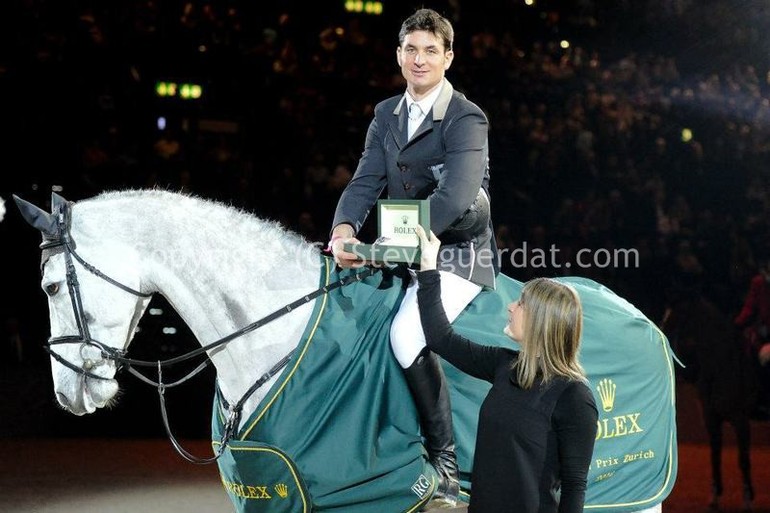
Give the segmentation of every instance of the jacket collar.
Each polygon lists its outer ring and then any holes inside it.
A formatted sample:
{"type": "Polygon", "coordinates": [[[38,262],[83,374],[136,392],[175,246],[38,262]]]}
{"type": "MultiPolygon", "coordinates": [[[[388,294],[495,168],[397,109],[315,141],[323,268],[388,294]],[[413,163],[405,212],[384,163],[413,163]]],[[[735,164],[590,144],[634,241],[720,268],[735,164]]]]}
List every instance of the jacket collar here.
{"type": "MultiPolygon", "coordinates": [[[[449,81],[444,77],[441,90],[432,108],[433,116],[433,121],[441,121],[445,116],[454,91],[453,87],[449,81]]],[[[406,101],[403,99],[397,103],[393,113],[395,116],[400,117],[402,110],[406,110],[405,106],[406,101]]]]}
{"type": "MultiPolygon", "coordinates": [[[[391,124],[394,134],[399,134],[396,142],[400,148],[417,139],[423,133],[433,129],[433,123],[425,123],[425,121],[416,131],[410,141],[407,141],[407,129],[408,125],[406,104],[406,100],[402,98],[397,104],[393,112],[391,124]]],[[[443,120],[445,116],[454,91],[453,87],[448,80],[444,77],[441,90],[431,110],[433,122],[439,122],[443,120]]]]}

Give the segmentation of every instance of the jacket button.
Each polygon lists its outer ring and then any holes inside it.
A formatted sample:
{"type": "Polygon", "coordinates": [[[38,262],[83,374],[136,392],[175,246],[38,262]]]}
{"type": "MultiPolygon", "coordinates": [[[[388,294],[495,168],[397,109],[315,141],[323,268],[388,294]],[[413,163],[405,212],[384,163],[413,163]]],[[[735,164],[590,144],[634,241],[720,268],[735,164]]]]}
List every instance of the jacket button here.
{"type": "Polygon", "coordinates": [[[407,191],[411,189],[411,187],[412,187],[410,183],[404,183],[404,190],[408,190],[407,191]]]}
{"type": "Polygon", "coordinates": [[[402,164],[402,165],[399,166],[400,171],[402,172],[406,172],[408,168],[407,166],[402,164]]]}

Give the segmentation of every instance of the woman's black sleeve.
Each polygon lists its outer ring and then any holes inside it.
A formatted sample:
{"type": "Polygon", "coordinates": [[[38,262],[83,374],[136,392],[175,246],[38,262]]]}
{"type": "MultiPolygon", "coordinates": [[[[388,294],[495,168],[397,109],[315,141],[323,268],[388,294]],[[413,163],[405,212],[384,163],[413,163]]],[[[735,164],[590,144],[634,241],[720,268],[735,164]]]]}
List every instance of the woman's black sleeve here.
{"type": "Polygon", "coordinates": [[[441,300],[440,273],[436,270],[418,272],[418,302],[421,321],[427,344],[430,349],[462,371],[470,375],[490,382],[494,380],[495,371],[502,361],[511,361],[515,353],[511,350],[499,347],[477,344],[456,333],[449,322],[441,300]]]}
{"type": "Polygon", "coordinates": [[[553,415],[554,429],[557,435],[560,466],[561,493],[558,513],[583,513],[588,471],[592,459],[597,427],[598,412],[590,389],[582,383],[576,382],[567,388],[558,400],[553,415]]]}

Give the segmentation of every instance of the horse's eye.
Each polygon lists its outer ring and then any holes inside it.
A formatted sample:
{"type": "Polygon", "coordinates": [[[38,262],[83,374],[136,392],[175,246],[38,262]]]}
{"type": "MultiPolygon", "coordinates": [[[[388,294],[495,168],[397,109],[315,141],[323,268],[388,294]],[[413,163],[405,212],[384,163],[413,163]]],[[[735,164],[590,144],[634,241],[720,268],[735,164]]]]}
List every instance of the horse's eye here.
{"type": "Polygon", "coordinates": [[[45,290],[45,292],[50,296],[52,296],[56,294],[59,290],[59,284],[57,283],[53,283],[46,285],[45,290]]]}

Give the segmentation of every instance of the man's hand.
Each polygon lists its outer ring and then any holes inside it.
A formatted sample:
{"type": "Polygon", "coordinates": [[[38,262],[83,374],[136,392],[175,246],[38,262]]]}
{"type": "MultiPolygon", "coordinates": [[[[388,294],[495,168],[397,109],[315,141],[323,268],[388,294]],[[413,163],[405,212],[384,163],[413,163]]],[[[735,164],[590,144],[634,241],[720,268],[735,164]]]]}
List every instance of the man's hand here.
{"type": "Polygon", "coordinates": [[[343,249],[345,243],[361,243],[358,239],[354,237],[349,238],[338,238],[333,241],[331,245],[331,251],[334,256],[335,263],[343,268],[358,268],[363,266],[367,263],[354,253],[348,252],[343,249]]]}
{"type": "Polygon", "coordinates": [[[366,262],[354,253],[348,252],[343,249],[345,243],[361,243],[354,235],[353,227],[347,224],[340,224],[334,228],[330,245],[330,249],[333,255],[336,264],[343,268],[358,268],[364,266],[366,262]]]}
{"type": "Polygon", "coordinates": [[[441,242],[432,231],[427,235],[422,226],[418,225],[415,228],[415,232],[420,240],[421,253],[420,264],[420,271],[433,270],[437,268],[437,258],[441,242]]]}

